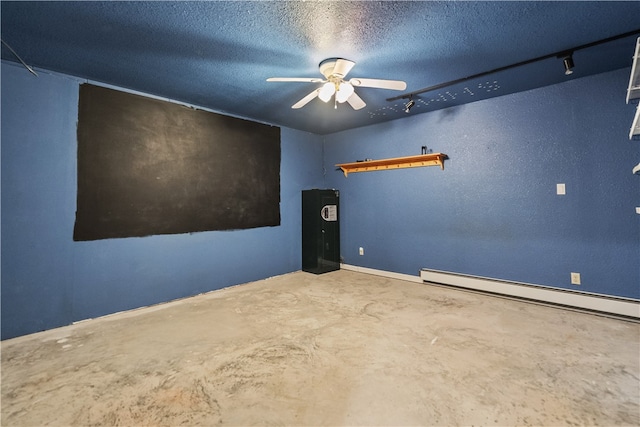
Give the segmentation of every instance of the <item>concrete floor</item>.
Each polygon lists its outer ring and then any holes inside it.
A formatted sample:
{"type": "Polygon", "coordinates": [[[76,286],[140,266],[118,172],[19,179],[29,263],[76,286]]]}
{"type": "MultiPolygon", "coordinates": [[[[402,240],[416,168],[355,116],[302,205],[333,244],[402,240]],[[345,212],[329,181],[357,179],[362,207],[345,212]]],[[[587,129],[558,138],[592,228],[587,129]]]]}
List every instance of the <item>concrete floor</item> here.
{"type": "Polygon", "coordinates": [[[318,276],[299,272],[218,291],[169,304],[121,314],[2,342],[2,425],[488,425],[640,425],[640,324],[344,270],[318,276]]]}

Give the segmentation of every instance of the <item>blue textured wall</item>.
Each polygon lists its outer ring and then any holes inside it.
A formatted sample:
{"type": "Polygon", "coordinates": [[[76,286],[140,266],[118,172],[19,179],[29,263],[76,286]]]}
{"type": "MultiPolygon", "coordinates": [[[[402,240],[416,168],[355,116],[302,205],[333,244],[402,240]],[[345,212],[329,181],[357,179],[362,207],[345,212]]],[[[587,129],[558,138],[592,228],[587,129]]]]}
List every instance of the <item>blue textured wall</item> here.
{"type": "Polygon", "coordinates": [[[17,65],[2,63],[2,339],[69,324],[74,321],[169,300],[300,269],[300,190],[328,186],[341,190],[341,247],[345,263],[414,275],[423,267],[640,299],[640,217],[634,210],[640,203],[640,177],[630,174],[640,155],[640,143],[626,138],[635,107],[623,103],[630,70],[622,70],[539,89],[322,137],[282,128],[281,201],[282,226],[268,228],[82,242],[71,241],[76,205],[76,134],[78,81],[70,77],[42,73],[36,78],[17,65]],[[333,165],[365,158],[380,158],[419,154],[421,145],[449,154],[444,171],[434,167],[351,174],[347,179],[333,165]],[[581,272],[583,284],[578,288],[568,284],[571,271],[581,272]],[[555,195],[557,183],[566,183],[567,195],[555,195]],[[358,246],[365,247],[365,256],[358,256],[358,246]]]}
{"type": "Polygon", "coordinates": [[[624,102],[629,73],[626,69],[534,90],[325,136],[326,186],[341,190],[341,250],[346,264],[416,275],[421,267],[604,294],[640,298],[640,215],[635,214],[635,206],[640,206],[640,178],[630,173],[640,158],[640,142],[627,139],[636,106],[624,102]],[[368,158],[376,159],[420,154],[422,145],[450,155],[443,171],[436,167],[357,173],[344,177],[333,165],[368,158]],[[570,272],[581,272],[582,286],[570,286],[570,272]],[[566,196],[556,195],[556,183],[566,183],[566,196]],[[365,256],[358,256],[359,246],[365,247],[365,256]]]}
{"type": "Polygon", "coordinates": [[[79,81],[73,78],[41,72],[37,79],[21,67],[2,62],[2,286],[1,290],[2,316],[2,339],[69,324],[74,321],[179,298],[300,269],[301,190],[322,186],[322,141],[319,136],[283,128],[281,142],[281,226],[238,231],[214,232],[81,242],[72,242],[76,203],[76,167],[77,153],[76,130],[79,81]]]}

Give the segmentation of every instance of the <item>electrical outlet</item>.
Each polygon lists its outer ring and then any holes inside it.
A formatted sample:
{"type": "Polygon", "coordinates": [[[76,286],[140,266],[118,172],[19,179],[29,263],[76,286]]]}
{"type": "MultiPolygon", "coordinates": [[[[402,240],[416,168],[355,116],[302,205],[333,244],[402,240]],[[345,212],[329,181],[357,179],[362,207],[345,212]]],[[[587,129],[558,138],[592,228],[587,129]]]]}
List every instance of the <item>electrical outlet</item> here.
{"type": "Polygon", "coordinates": [[[559,183],[558,182],[556,192],[557,190],[557,195],[565,195],[566,193],[566,187],[564,183],[559,183]]]}
{"type": "Polygon", "coordinates": [[[571,272],[571,284],[575,285],[579,285],[581,284],[581,280],[580,273],[575,272],[571,272]]]}
{"type": "Polygon", "coordinates": [[[364,255],[364,249],[363,247],[359,247],[359,255],[362,256],[364,255]]]}

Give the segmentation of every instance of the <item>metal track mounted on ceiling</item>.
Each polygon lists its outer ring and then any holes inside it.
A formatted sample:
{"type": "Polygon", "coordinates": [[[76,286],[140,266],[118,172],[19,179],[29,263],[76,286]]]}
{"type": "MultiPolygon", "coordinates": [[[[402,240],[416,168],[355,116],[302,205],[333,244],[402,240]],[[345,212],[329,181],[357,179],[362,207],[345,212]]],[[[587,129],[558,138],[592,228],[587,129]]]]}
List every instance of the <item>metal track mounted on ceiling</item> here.
{"type": "Polygon", "coordinates": [[[557,58],[562,59],[570,56],[573,52],[635,35],[640,33],[640,29],[636,29],[628,32],[568,49],[523,61],[491,70],[439,84],[385,99],[389,102],[401,99],[409,99],[413,96],[428,92],[437,90],[460,83],[510,69],[530,64],[536,62],[552,58],[557,58]]]}

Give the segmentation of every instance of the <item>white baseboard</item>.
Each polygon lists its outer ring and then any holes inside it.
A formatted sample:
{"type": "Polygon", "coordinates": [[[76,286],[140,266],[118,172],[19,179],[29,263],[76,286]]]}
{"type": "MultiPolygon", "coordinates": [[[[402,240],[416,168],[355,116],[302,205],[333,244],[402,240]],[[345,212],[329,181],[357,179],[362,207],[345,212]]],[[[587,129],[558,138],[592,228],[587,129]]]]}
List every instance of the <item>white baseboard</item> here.
{"type": "Polygon", "coordinates": [[[340,264],[341,269],[364,273],[396,279],[418,283],[422,283],[424,281],[419,276],[415,276],[407,274],[398,273],[362,267],[346,264],[340,264]]]}
{"type": "Polygon", "coordinates": [[[510,297],[525,299],[597,312],[632,318],[640,320],[640,301],[634,299],[587,293],[516,282],[510,282],[496,279],[428,269],[421,269],[420,276],[423,281],[503,295],[510,297]]]}

